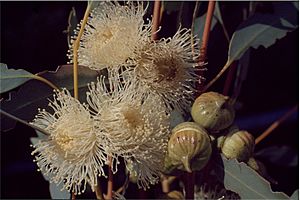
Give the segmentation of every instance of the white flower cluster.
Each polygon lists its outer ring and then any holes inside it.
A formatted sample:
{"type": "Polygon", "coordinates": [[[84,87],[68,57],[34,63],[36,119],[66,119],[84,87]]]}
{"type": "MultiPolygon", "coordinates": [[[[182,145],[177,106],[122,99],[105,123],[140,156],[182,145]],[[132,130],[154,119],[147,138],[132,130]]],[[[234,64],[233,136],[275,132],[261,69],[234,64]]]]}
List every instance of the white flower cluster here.
{"type": "MultiPolygon", "coordinates": [[[[117,172],[120,161],[124,161],[126,166],[136,175],[140,187],[147,188],[158,180],[160,173],[163,168],[164,157],[170,132],[169,128],[170,122],[169,116],[172,109],[176,109],[182,112],[186,111],[191,102],[195,83],[200,80],[195,68],[199,54],[192,52],[198,52],[198,40],[194,38],[195,42],[192,46],[190,30],[181,29],[171,38],[151,42],[151,22],[145,23],[143,19],[145,12],[143,3],[137,2],[129,2],[124,5],[114,2],[101,2],[99,6],[92,11],[83,35],[78,52],[79,64],[89,67],[94,70],[108,70],[108,77],[99,77],[97,81],[88,84],[87,104],[82,104],[71,96],[67,90],[57,91],[49,105],[53,111],[40,110],[36,118],[32,123],[46,130],[51,135],[34,145],[35,150],[31,153],[36,156],[36,161],[41,171],[50,177],[52,181],[58,184],[63,182],[64,188],[77,194],[84,192],[87,182],[93,190],[98,183],[97,176],[106,176],[103,166],[107,164],[110,157],[113,173],[117,172]]],[[[73,56],[73,50],[70,46],[69,57],[73,56]]]]}

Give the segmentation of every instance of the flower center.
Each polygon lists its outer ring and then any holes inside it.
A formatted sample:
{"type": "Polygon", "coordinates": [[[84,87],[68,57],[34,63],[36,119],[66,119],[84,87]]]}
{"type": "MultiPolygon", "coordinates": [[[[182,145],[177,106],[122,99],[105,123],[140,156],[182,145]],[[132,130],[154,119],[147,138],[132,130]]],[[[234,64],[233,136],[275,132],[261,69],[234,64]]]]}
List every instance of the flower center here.
{"type": "Polygon", "coordinates": [[[102,35],[104,37],[104,41],[106,41],[112,38],[113,36],[112,31],[111,33],[110,29],[106,29],[102,32],[101,37],[102,35]]]}
{"type": "Polygon", "coordinates": [[[68,131],[64,130],[62,130],[58,132],[56,136],[55,134],[54,140],[58,146],[63,152],[65,154],[64,156],[66,157],[72,153],[72,149],[74,148],[74,140],[73,138],[69,136],[68,131]]]}
{"type": "Polygon", "coordinates": [[[129,124],[130,128],[135,129],[142,124],[143,124],[143,122],[142,117],[139,111],[139,109],[131,107],[123,111],[123,115],[128,124],[129,124]]]}
{"type": "Polygon", "coordinates": [[[169,61],[159,61],[157,64],[156,62],[157,70],[158,77],[161,77],[156,81],[159,82],[160,82],[164,80],[169,81],[173,81],[176,76],[177,69],[172,67],[173,64],[172,61],[168,62],[169,61]]]}

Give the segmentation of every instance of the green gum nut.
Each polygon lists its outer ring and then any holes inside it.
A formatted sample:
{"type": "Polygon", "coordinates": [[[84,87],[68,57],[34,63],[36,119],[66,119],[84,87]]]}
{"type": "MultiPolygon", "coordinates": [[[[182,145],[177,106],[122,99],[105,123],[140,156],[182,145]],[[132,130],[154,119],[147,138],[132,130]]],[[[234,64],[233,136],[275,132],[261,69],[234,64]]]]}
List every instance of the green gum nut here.
{"type": "Polygon", "coordinates": [[[246,131],[236,131],[238,132],[233,132],[227,135],[224,140],[221,146],[221,151],[228,159],[232,159],[236,158],[238,161],[242,161],[246,162],[252,157],[255,145],[255,141],[253,136],[249,133],[246,131]]]}
{"type": "Polygon", "coordinates": [[[234,122],[235,112],[232,104],[229,100],[229,97],[223,95],[215,92],[208,92],[200,95],[194,102],[192,106],[191,113],[193,120],[200,125],[209,131],[213,132],[217,132],[226,128],[230,126],[234,122]]]}
{"type": "Polygon", "coordinates": [[[197,124],[193,122],[184,122],[177,125],[172,131],[170,139],[168,143],[168,161],[172,166],[176,166],[176,168],[184,171],[191,172],[197,170],[201,170],[207,163],[211,155],[212,150],[211,146],[211,142],[206,130],[197,124]]]}

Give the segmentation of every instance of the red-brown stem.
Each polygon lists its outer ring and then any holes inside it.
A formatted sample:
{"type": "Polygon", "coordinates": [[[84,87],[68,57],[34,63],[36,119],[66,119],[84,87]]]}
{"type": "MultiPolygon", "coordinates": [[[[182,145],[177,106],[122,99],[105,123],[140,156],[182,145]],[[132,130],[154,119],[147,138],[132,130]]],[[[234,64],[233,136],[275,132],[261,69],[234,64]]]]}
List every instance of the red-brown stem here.
{"type": "Polygon", "coordinates": [[[159,27],[160,18],[161,8],[161,1],[159,0],[155,0],[154,4],[153,17],[152,21],[153,25],[152,30],[152,39],[153,41],[157,40],[158,37],[157,32],[157,31],[159,27]]]}
{"type": "Polygon", "coordinates": [[[104,196],[103,195],[102,189],[99,182],[98,185],[97,184],[94,188],[96,196],[96,199],[99,200],[105,200],[104,196]]]}
{"type": "Polygon", "coordinates": [[[194,172],[190,173],[186,172],[185,181],[185,190],[186,194],[185,199],[194,199],[194,194],[195,178],[195,174],[194,172]]]}
{"type": "Polygon", "coordinates": [[[258,144],[260,142],[266,137],[282,123],[291,116],[294,112],[298,111],[298,105],[295,106],[287,112],[279,119],[277,120],[269,126],[269,128],[263,132],[260,136],[255,139],[255,144],[258,144]]]}
{"type": "MultiPolygon", "coordinates": [[[[215,1],[209,1],[207,12],[204,29],[203,31],[202,42],[200,49],[200,55],[198,63],[200,67],[201,66],[206,62],[206,56],[208,43],[211,26],[211,23],[214,11],[215,5],[215,1]]],[[[200,93],[203,85],[199,82],[199,84],[197,84],[196,88],[198,92],[197,97],[200,93]]],[[[199,70],[198,75],[201,76],[202,76],[203,71],[199,70]]]]}
{"type": "Polygon", "coordinates": [[[236,71],[237,67],[237,61],[236,61],[233,63],[232,64],[228,72],[224,86],[223,91],[223,95],[226,95],[226,97],[229,93],[230,87],[232,84],[233,79],[234,81],[234,75],[236,71]]]}
{"type": "Polygon", "coordinates": [[[170,189],[168,181],[168,177],[164,175],[162,175],[161,180],[162,191],[165,193],[171,192],[170,191],[170,189]]]}
{"type": "Polygon", "coordinates": [[[109,156],[108,161],[108,176],[107,189],[107,193],[106,198],[109,200],[113,199],[112,198],[113,184],[113,180],[112,165],[112,160],[111,156],[109,156]]]}
{"type": "Polygon", "coordinates": [[[75,200],[76,199],[76,195],[72,192],[71,197],[72,200],[75,200]]]}
{"type": "Polygon", "coordinates": [[[211,26],[211,24],[215,7],[215,1],[209,1],[208,5],[207,14],[206,18],[205,23],[202,40],[202,44],[200,50],[200,57],[199,62],[201,63],[205,62],[206,58],[207,49],[209,37],[211,26]]]}

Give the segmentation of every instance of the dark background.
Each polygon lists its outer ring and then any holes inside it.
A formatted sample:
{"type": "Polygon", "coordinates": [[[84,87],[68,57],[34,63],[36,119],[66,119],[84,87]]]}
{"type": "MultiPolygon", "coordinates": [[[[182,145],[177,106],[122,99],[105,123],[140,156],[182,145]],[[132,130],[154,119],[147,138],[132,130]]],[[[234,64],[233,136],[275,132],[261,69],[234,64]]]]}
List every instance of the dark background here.
{"type": "MultiPolygon", "coordinates": [[[[67,36],[63,31],[67,29],[68,24],[67,20],[72,7],[76,9],[78,19],[82,18],[86,6],[86,2],[1,2],[1,62],[6,64],[11,68],[22,68],[30,72],[35,73],[45,70],[55,70],[58,65],[64,64],[68,61],[66,56],[67,50],[67,36]]],[[[244,83],[238,102],[236,122],[241,128],[247,130],[257,137],[275,120],[298,103],[299,79],[299,51],[298,47],[299,41],[299,30],[297,29],[267,49],[260,47],[256,50],[252,50],[250,64],[247,79],[244,83]]],[[[31,151],[29,138],[35,136],[35,132],[31,129],[18,123],[15,129],[8,132],[1,133],[1,198],[49,198],[48,184],[43,178],[32,161],[31,151]]],[[[287,145],[298,154],[298,136],[299,132],[298,113],[296,113],[278,128],[255,148],[258,151],[263,148],[274,145],[280,146],[287,145]]],[[[211,34],[208,52],[208,70],[205,74],[207,81],[211,80],[225,63],[227,58],[227,44],[220,25],[217,25],[211,34]]],[[[273,165],[266,160],[265,163],[271,176],[278,181],[279,185],[272,187],[290,195],[298,186],[298,167],[288,167],[273,165]]],[[[221,9],[226,27],[231,35],[242,20],[242,8],[247,6],[248,2],[221,2],[221,9]]],[[[162,21],[162,29],[159,36],[172,36],[176,30],[176,23],[178,12],[164,13],[162,21]]],[[[194,2],[187,2],[184,4],[182,26],[190,27],[194,2]]],[[[214,91],[222,92],[226,74],[210,89],[214,91]]],[[[259,12],[272,12],[271,2],[264,2],[259,8],[259,12]]],[[[134,185],[130,185],[129,190],[133,196],[128,195],[129,199],[137,196],[132,193],[137,191],[134,185]]],[[[146,194],[150,198],[155,188],[146,194]]],[[[114,177],[118,180],[125,177],[114,177]]],[[[200,14],[206,10],[200,9],[200,14]]],[[[152,8],[151,4],[149,10],[150,14],[152,8]]],[[[140,195],[146,195],[140,191],[140,195]]]]}

